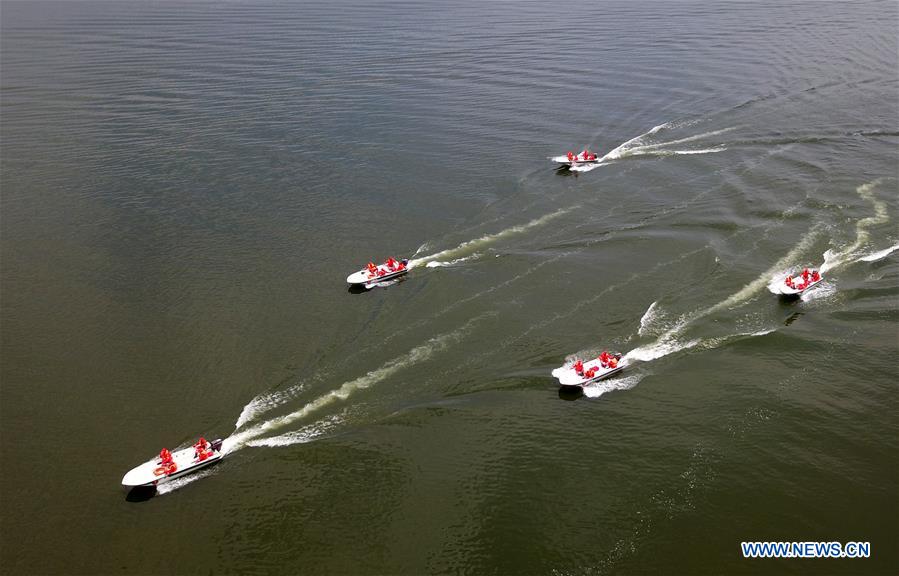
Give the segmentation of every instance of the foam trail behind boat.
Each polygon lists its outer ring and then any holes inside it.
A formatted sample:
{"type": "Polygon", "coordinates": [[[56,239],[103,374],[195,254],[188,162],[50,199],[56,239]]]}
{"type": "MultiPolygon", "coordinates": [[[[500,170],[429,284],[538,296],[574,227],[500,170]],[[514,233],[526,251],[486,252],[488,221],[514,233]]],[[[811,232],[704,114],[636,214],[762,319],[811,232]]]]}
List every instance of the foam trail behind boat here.
{"type": "Polygon", "coordinates": [[[889,216],[886,204],[875,197],[873,193],[876,188],[885,181],[884,177],[860,186],[855,190],[861,198],[871,203],[874,209],[874,215],[860,220],[856,223],[856,238],[853,244],[842,250],[827,250],[824,255],[824,263],[820,269],[822,274],[837,268],[854,260],[857,255],[857,251],[868,243],[870,239],[870,227],[889,222],[889,216]]]}
{"type": "Polygon", "coordinates": [[[670,147],[716,136],[736,129],[736,127],[731,127],[699,134],[675,140],[650,144],[644,144],[646,139],[663,129],[673,126],[673,124],[667,123],[655,127],[648,132],[631,139],[623,143],[598,159],[598,163],[588,164],[577,164],[569,168],[576,172],[588,172],[598,167],[623,158],[638,156],[666,156],[704,154],[721,152],[727,149],[724,145],[717,145],[710,148],[692,149],[670,149],[670,147]]]}
{"type": "Polygon", "coordinates": [[[704,139],[726,133],[738,129],[734,126],[699,134],[692,136],[670,141],[661,142],[654,144],[649,144],[633,147],[629,150],[625,150],[625,152],[630,152],[637,151],[642,152],[654,149],[673,146],[704,139]]]}
{"type": "Polygon", "coordinates": [[[811,227],[789,252],[770,268],[740,290],[718,303],[705,309],[700,310],[690,315],[681,317],[674,326],[659,336],[655,342],[633,349],[624,356],[629,359],[646,361],[655,359],[700,344],[701,340],[682,341],[680,337],[689,325],[709,315],[722,310],[732,308],[748,301],[768,285],[772,276],[784,273],[785,268],[794,264],[811,246],[819,234],[820,226],[816,225],[811,227]]]}
{"type": "Polygon", "coordinates": [[[648,308],[640,320],[640,326],[638,330],[638,335],[643,336],[651,331],[650,330],[659,316],[659,312],[657,310],[658,301],[654,301],[648,308]]]}
{"type": "Polygon", "coordinates": [[[804,302],[810,302],[816,300],[823,300],[831,297],[837,293],[836,287],[832,284],[825,281],[820,284],[802,293],[800,299],[804,302]]]}
{"type": "Polygon", "coordinates": [[[646,138],[655,134],[659,131],[666,128],[672,127],[674,123],[664,123],[654,127],[649,131],[643,134],[637,136],[626,141],[603,156],[600,160],[607,159],[615,159],[620,158],[623,153],[628,150],[639,147],[641,142],[646,138]]]}
{"type": "Polygon", "coordinates": [[[447,267],[459,264],[479,258],[481,254],[476,252],[474,254],[453,260],[447,261],[432,260],[426,264],[426,267],[431,268],[443,267],[447,267]]]}
{"type": "Polygon", "coordinates": [[[514,226],[493,234],[488,234],[476,239],[467,241],[454,248],[441,251],[430,255],[412,259],[407,265],[410,269],[438,259],[457,259],[486,246],[498,240],[521,233],[533,228],[540,226],[573,210],[579,206],[564,208],[535,219],[525,224],[514,226]]]}
{"type": "MultiPolygon", "coordinates": [[[[652,153],[653,150],[678,145],[703,139],[719,135],[736,129],[736,127],[731,127],[703,133],[680,139],[652,144],[642,144],[645,138],[654,134],[667,125],[663,124],[654,128],[647,133],[627,141],[614,149],[600,158],[600,161],[607,160],[614,160],[630,156],[652,153]]],[[[718,146],[708,150],[720,151],[718,146]]]]}
{"type": "Polygon", "coordinates": [[[583,391],[584,395],[590,398],[597,398],[609,392],[613,391],[628,390],[634,388],[643,378],[644,374],[632,374],[627,376],[608,380],[604,380],[587,385],[583,387],[583,391]]]}
{"type": "Polygon", "coordinates": [[[389,361],[380,367],[356,379],[346,382],[337,389],[323,395],[297,410],[286,415],[275,417],[242,431],[234,433],[223,442],[224,449],[230,452],[241,448],[251,441],[267,433],[284,427],[317,411],[334,402],[345,400],[356,392],[367,388],[408,367],[428,359],[436,353],[444,350],[464,337],[477,322],[488,316],[496,315],[494,312],[488,312],[470,320],[462,327],[452,332],[435,337],[405,354],[389,361]]]}
{"type": "MultiPolygon", "coordinates": [[[[776,328],[771,328],[748,332],[744,332],[722,337],[702,339],[696,339],[685,342],[668,341],[654,345],[637,348],[624,355],[624,358],[632,361],[637,360],[645,362],[695,347],[705,350],[713,349],[732,341],[745,338],[762,336],[774,332],[776,328]]],[[[583,387],[584,395],[591,398],[597,398],[610,391],[633,389],[646,375],[638,373],[602,381],[583,387]]]]}
{"type": "Polygon", "coordinates": [[[311,442],[334,430],[344,421],[340,416],[334,416],[314,423],[297,430],[273,437],[250,440],[245,443],[252,447],[280,447],[311,442]]]}
{"type": "Polygon", "coordinates": [[[641,346],[626,353],[623,357],[626,360],[646,362],[658,359],[673,353],[682,351],[696,346],[700,344],[702,340],[696,339],[684,342],[677,340],[674,336],[663,339],[660,339],[649,345],[641,346]]]}
{"type": "MultiPolygon", "coordinates": [[[[252,399],[242,410],[235,425],[235,430],[254,420],[259,416],[283,404],[296,396],[306,388],[306,382],[301,382],[283,391],[267,393],[261,394],[252,399]]],[[[325,375],[321,373],[314,375],[311,381],[321,381],[325,375]]]]}
{"type": "Polygon", "coordinates": [[[899,244],[891,247],[859,258],[858,261],[874,262],[882,259],[888,256],[893,252],[899,249],[899,244]]]}
{"type": "Polygon", "coordinates": [[[215,466],[211,466],[191,474],[160,484],[157,488],[157,495],[163,495],[168,494],[200,479],[207,477],[213,473],[215,469],[215,466]]]}
{"type": "Polygon", "coordinates": [[[777,328],[763,328],[755,331],[741,332],[725,336],[703,339],[699,338],[687,341],[680,341],[675,338],[669,338],[663,341],[657,341],[649,345],[636,348],[624,355],[626,360],[648,362],[675,353],[694,348],[709,350],[719,347],[726,343],[745,338],[763,336],[774,332],[777,328]]]}
{"type": "Polygon", "coordinates": [[[748,300],[755,295],[762,289],[768,286],[772,278],[780,274],[784,274],[792,266],[808,251],[820,235],[821,225],[815,223],[793,247],[790,251],[765,272],[730,297],[700,313],[695,319],[700,318],[723,309],[731,308],[748,300]]]}

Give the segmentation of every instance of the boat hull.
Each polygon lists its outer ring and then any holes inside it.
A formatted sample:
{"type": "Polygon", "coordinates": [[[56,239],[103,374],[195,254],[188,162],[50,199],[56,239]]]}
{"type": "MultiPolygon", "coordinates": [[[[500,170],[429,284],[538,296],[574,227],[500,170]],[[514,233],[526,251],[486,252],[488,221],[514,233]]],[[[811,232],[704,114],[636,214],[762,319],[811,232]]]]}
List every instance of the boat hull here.
{"type": "Polygon", "coordinates": [[[405,270],[389,273],[382,276],[368,277],[368,270],[362,270],[354,273],[347,277],[347,283],[351,285],[362,285],[373,284],[397,278],[408,273],[408,269],[403,269],[405,270]]]}

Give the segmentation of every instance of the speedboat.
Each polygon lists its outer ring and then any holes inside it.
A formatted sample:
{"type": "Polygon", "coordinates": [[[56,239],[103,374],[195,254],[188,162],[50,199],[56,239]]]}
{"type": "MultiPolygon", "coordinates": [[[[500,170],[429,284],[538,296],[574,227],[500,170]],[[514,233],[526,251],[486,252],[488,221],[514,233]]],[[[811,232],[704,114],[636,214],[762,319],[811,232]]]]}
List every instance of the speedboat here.
{"type": "Polygon", "coordinates": [[[791,270],[785,277],[776,276],[772,280],[768,287],[771,292],[777,294],[784,296],[800,296],[808,290],[823,281],[823,277],[817,269],[812,269],[806,268],[795,276],[791,270]]]}
{"type": "Polygon", "coordinates": [[[363,269],[353,273],[346,278],[349,285],[361,285],[370,287],[377,283],[389,280],[405,275],[408,271],[408,259],[403,259],[398,261],[392,258],[388,258],[384,263],[378,266],[371,262],[363,269]]]}
{"type": "Polygon", "coordinates": [[[557,378],[561,387],[566,388],[582,388],[586,385],[606,378],[623,370],[627,365],[627,361],[623,360],[620,353],[608,354],[607,361],[598,357],[586,362],[579,360],[567,363],[563,366],[553,370],[552,375],[557,378]]]}
{"type": "Polygon", "coordinates": [[[583,165],[599,164],[601,160],[597,154],[585,149],[582,153],[576,154],[570,151],[565,155],[556,156],[549,159],[563,166],[571,167],[583,165]]]}
{"type": "Polygon", "coordinates": [[[136,467],[126,473],[122,480],[122,485],[127,488],[156,486],[163,483],[192,473],[216,463],[224,457],[225,453],[222,449],[222,439],[217,439],[210,443],[201,438],[201,442],[187,448],[173,452],[163,449],[159,456],[136,467]]]}

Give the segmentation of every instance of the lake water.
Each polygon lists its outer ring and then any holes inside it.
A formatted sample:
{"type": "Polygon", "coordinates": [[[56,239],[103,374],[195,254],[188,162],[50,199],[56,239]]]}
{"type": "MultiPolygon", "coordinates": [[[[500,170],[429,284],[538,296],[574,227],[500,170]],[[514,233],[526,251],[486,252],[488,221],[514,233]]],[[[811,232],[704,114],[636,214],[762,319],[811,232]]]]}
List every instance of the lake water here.
{"type": "Polygon", "coordinates": [[[566,5],[540,2],[2,2],[0,335],[2,571],[11,574],[895,574],[899,569],[899,306],[899,6],[894,2],[602,2],[566,5]],[[169,483],[152,498],[122,491],[121,476],[161,449],[187,446],[200,435],[225,438],[231,455],[208,472],[169,483]],[[871,558],[862,560],[743,560],[741,540],[871,542],[871,558]],[[577,395],[562,394],[549,371],[575,356],[591,357],[605,348],[626,353],[629,369],[577,395]],[[346,275],[389,256],[413,258],[408,280],[361,293],[347,290],[346,275]],[[794,266],[822,266],[826,282],[797,301],[782,301],[767,290],[768,280],[794,266]],[[592,171],[557,171],[548,157],[588,147],[605,159],[592,171]]]}

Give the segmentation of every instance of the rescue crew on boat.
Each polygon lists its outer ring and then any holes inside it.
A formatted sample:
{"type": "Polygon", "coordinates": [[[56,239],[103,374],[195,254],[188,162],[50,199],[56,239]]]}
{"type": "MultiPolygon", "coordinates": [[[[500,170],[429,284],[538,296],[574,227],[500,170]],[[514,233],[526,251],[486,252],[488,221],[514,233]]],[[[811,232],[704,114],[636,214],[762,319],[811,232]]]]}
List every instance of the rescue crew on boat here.
{"type": "Polygon", "coordinates": [[[801,274],[802,280],[799,284],[795,283],[792,276],[788,274],[784,282],[787,287],[797,290],[803,290],[809,286],[809,285],[819,281],[822,278],[817,270],[808,271],[810,270],[808,268],[804,268],[801,274]]]}
{"type": "Polygon", "coordinates": [[[576,154],[571,151],[567,151],[567,160],[573,164],[582,161],[593,161],[597,160],[597,155],[585,148],[581,154],[576,154]]]}

